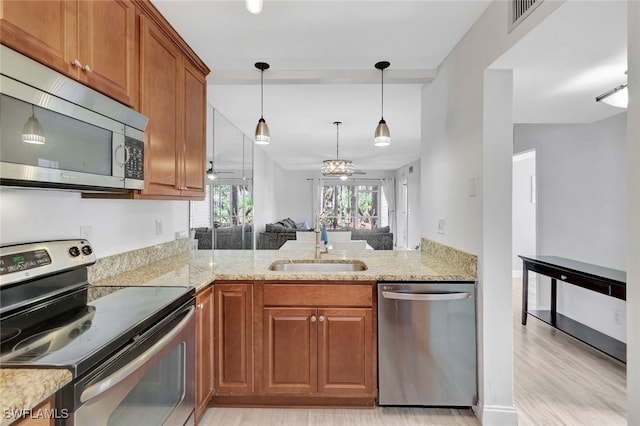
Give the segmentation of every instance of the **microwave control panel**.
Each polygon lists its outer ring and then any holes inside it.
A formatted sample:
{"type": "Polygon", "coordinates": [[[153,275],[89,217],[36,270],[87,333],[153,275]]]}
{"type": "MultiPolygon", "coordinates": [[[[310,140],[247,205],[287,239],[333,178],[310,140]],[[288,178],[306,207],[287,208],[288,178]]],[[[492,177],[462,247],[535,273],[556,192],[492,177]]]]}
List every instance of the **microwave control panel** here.
{"type": "Polygon", "coordinates": [[[125,145],[129,153],[129,160],[125,166],[125,178],[141,180],[144,180],[144,142],[130,137],[125,137],[125,145]]]}

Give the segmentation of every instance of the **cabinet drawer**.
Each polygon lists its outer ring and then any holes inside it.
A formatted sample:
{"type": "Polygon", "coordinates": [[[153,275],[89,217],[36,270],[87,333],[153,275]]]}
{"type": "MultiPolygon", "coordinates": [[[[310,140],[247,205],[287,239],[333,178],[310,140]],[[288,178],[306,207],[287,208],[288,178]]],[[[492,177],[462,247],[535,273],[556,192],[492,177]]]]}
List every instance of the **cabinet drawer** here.
{"type": "Polygon", "coordinates": [[[264,306],[333,306],[338,307],[342,306],[355,307],[371,307],[373,298],[373,289],[372,285],[353,284],[343,285],[293,284],[268,284],[264,286],[264,306]]]}
{"type": "Polygon", "coordinates": [[[626,287],[619,285],[606,283],[596,278],[566,270],[544,265],[534,264],[530,264],[528,269],[533,272],[537,273],[596,292],[615,297],[619,299],[626,300],[626,287]]]}

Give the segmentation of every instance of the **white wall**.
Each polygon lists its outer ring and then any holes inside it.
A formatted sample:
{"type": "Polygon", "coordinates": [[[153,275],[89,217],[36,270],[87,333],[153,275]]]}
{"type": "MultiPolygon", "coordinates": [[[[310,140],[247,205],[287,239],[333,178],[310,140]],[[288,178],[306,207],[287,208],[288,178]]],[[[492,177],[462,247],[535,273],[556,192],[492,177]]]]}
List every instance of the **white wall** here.
{"type": "Polygon", "coordinates": [[[425,237],[477,254],[479,258],[478,330],[479,342],[479,416],[483,424],[517,425],[517,416],[513,402],[511,282],[511,198],[512,136],[505,130],[507,122],[512,123],[511,112],[504,108],[511,105],[510,90],[504,86],[510,79],[510,75],[485,73],[486,69],[524,35],[562,4],[558,2],[542,2],[531,15],[511,32],[507,32],[508,2],[494,1],[442,64],[434,81],[423,89],[422,104],[421,196],[422,230],[425,237]],[[445,218],[445,234],[438,234],[438,221],[445,218]],[[484,116],[491,111],[492,117],[484,116]]]}
{"type": "Polygon", "coordinates": [[[640,195],[640,132],[640,84],[640,53],[640,2],[628,1],[628,65],[629,99],[627,127],[627,213],[627,233],[628,237],[627,254],[627,302],[628,306],[627,317],[628,328],[627,333],[627,421],[629,425],[640,425],[640,419],[640,356],[640,261],[640,195]]]}
{"type": "Polygon", "coordinates": [[[282,169],[260,146],[254,146],[254,192],[253,196],[254,210],[254,236],[256,243],[259,236],[260,232],[264,232],[265,224],[273,222],[276,216],[277,204],[277,194],[278,190],[277,183],[277,178],[278,174],[282,173],[282,169]]]}
{"type": "Polygon", "coordinates": [[[423,235],[421,227],[422,225],[422,218],[420,210],[421,206],[420,188],[421,178],[421,172],[420,161],[419,159],[402,167],[396,171],[396,195],[397,203],[401,202],[401,196],[403,189],[403,182],[406,178],[408,189],[408,210],[406,214],[408,218],[403,214],[404,207],[398,204],[396,207],[397,217],[397,235],[394,237],[397,243],[401,241],[403,228],[408,226],[408,237],[407,248],[414,248],[420,244],[423,235]],[[410,172],[411,167],[413,171],[410,172]]]}
{"type": "MultiPolygon", "coordinates": [[[[626,114],[622,113],[611,118],[590,124],[545,125],[541,124],[517,124],[514,130],[514,151],[522,152],[532,148],[536,149],[538,191],[538,254],[554,255],[622,270],[626,268],[627,221],[626,212],[626,114]]],[[[608,297],[567,284],[560,283],[558,287],[558,311],[582,323],[622,341],[626,341],[626,302],[608,297]],[[614,311],[621,319],[620,323],[614,322],[614,311]]],[[[538,306],[549,307],[549,278],[538,277],[538,306]]]]}
{"type": "Polygon", "coordinates": [[[529,151],[514,156],[513,163],[513,181],[512,198],[513,202],[512,219],[512,228],[513,232],[512,239],[512,268],[515,276],[522,276],[522,262],[518,255],[534,255],[537,253],[536,248],[536,212],[535,195],[536,155],[535,151],[529,151]]]}
{"type": "Polygon", "coordinates": [[[174,240],[176,232],[181,231],[187,232],[189,228],[189,206],[187,201],[118,200],[110,199],[82,199],[80,193],[54,190],[38,190],[2,187],[0,191],[0,243],[5,243],[72,238],[80,238],[80,226],[91,225],[92,233],[91,242],[98,258],[174,240]],[[156,219],[162,220],[162,235],[156,235],[156,219]]]}
{"type": "Polygon", "coordinates": [[[270,223],[286,218],[290,218],[296,222],[306,222],[312,227],[314,226],[312,181],[307,179],[317,177],[313,172],[295,171],[291,171],[280,169],[280,173],[278,173],[276,183],[278,190],[276,194],[277,205],[276,209],[275,216],[271,218],[270,223]]]}

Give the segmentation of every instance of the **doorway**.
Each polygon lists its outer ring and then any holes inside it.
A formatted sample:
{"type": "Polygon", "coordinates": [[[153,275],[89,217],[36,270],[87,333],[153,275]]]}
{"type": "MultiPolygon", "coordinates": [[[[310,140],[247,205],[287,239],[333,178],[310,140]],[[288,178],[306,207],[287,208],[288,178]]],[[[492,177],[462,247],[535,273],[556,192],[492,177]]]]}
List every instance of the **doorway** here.
{"type": "MultiPolygon", "coordinates": [[[[512,216],[512,269],[514,278],[522,278],[522,262],[518,255],[537,255],[537,225],[536,202],[537,197],[536,190],[536,150],[531,150],[513,155],[512,216]]],[[[537,289],[535,277],[531,276],[529,282],[529,303],[531,308],[537,308],[537,289]]]]}

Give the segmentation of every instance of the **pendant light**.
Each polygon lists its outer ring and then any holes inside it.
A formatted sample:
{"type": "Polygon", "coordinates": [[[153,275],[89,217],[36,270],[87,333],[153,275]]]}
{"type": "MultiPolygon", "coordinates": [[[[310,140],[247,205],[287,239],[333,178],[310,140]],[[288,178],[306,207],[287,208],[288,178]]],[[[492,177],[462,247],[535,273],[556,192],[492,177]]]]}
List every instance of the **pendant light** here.
{"type": "Polygon", "coordinates": [[[255,133],[255,140],[254,140],[256,144],[265,145],[270,143],[270,134],[268,126],[266,122],[263,117],[263,78],[264,70],[269,69],[269,64],[264,62],[255,62],[255,67],[261,71],[261,116],[258,122],[255,133]]]}
{"type": "Polygon", "coordinates": [[[387,61],[382,61],[375,64],[375,68],[381,70],[381,91],[382,95],[381,102],[381,119],[378,124],[375,131],[374,140],[374,146],[386,146],[390,145],[391,141],[389,129],[383,117],[384,97],[384,85],[383,76],[384,70],[390,66],[390,63],[387,61]]]}
{"type": "Polygon", "coordinates": [[[321,171],[324,177],[339,177],[342,181],[347,180],[349,176],[353,174],[354,170],[354,166],[352,161],[339,159],[339,126],[343,123],[337,121],[332,124],[336,125],[336,159],[329,160],[325,160],[322,162],[321,171]]]}
{"type": "Polygon", "coordinates": [[[27,143],[41,145],[45,144],[46,140],[43,130],[38,120],[35,116],[35,108],[32,103],[32,114],[25,124],[22,133],[21,138],[24,143],[27,143]]]}
{"type": "Polygon", "coordinates": [[[259,14],[262,10],[263,4],[263,0],[245,0],[245,6],[247,10],[248,11],[253,14],[259,14]]]}
{"type": "MultiPolygon", "coordinates": [[[[616,87],[603,94],[596,97],[596,102],[601,102],[615,107],[622,108],[628,108],[628,83],[624,83],[616,87]]],[[[626,70],[625,74],[629,73],[626,70]]]]}

